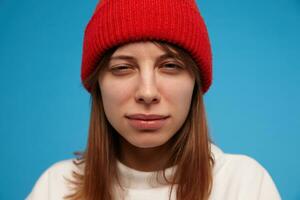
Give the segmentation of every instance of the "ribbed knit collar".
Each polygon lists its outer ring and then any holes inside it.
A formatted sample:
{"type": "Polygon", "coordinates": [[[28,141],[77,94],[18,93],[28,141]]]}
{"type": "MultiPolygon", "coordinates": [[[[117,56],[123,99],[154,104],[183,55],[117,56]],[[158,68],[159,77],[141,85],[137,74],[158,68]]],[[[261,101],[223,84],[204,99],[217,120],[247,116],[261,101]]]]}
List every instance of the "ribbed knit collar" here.
{"type": "MultiPolygon", "coordinates": [[[[118,160],[117,161],[117,167],[119,171],[120,178],[120,182],[123,187],[133,189],[146,189],[157,188],[161,187],[168,186],[163,176],[163,172],[159,170],[158,179],[159,180],[156,179],[157,171],[148,172],[136,170],[125,165],[118,160]]],[[[171,167],[166,169],[165,171],[166,179],[171,180],[176,170],[177,166],[173,166],[171,167]]],[[[222,152],[218,147],[213,144],[211,144],[211,151],[213,154],[215,159],[219,159],[218,158],[222,152]]]]}
{"type": "MultiPolygon", "coordinates": [[[[117,166],[119,171],[120,177],[120,182],[123,187],[133,189],[145,189],[156,188],[160,187],[167,186],[167,182],[165,180],[163,176],[163,171],[152,171],[150,172],[140,171],[129,167],[117,160],[117,166]],[[158,179],[156,179],[156,178],[158,172],[158,179]]],[[[173,166],[168,168],[165,170],[166,179],[171,180],[176,170],[177,166],[173,166]]]]}

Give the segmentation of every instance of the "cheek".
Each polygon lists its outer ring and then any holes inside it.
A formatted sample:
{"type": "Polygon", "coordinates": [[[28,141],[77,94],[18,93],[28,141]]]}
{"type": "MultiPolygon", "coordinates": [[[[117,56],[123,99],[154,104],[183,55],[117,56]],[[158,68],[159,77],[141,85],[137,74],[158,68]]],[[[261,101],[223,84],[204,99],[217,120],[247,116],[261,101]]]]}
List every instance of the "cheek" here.
{"type": "Polygon", "coordinates": [[[102,81],[100,85],[100,87],[103,103],[104,109],[107,116],[114,113],[120,113],[120,109],[122,104],[130,99],[131,95],[130,96],[132,89],[132,84],[126,83],[128,82],[110,81],[102,81]]]}
{"type": "Polygon", "coordinates": [[[195,82],[193,79],[183,79],[175,81],[169,83],[168,85],[164,85],[163,89],[165,96],[164,96],[167,101],[168,102],[172,105],[176,106],[178,108],[185,109],[189,108],[191,100],[195,82]]]}

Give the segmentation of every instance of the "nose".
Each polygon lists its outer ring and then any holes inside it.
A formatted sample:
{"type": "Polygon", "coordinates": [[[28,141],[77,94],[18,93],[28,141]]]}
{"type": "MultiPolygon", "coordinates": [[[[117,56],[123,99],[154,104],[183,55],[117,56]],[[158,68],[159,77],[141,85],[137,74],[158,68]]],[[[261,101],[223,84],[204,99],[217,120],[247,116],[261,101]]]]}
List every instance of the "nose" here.
{"type": "Polygon", "coordinates": [[[157,86],[155,78],[155,76],[153,73],[149,73],[143,76],[140,76],[140,80],[138,83],[138,88],[136,92],[135,98],[136,102],[140,103],[149,104],[154,104],[160,102],[160,97],[161,99],[157,86]]]}

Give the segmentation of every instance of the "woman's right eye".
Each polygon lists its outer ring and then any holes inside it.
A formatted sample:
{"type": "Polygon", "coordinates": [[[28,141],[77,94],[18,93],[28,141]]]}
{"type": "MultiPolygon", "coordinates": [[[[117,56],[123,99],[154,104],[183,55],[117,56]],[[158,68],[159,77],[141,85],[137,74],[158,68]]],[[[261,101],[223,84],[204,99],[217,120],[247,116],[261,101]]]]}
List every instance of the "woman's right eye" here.
{"type": "Polygon", "coordinates": [[[128,65],[117,65],[119,66],[111,67],[111,71],[114,73],[123,73],[128,72],[133,69],[132,68],[132,67],[128,65]]]}

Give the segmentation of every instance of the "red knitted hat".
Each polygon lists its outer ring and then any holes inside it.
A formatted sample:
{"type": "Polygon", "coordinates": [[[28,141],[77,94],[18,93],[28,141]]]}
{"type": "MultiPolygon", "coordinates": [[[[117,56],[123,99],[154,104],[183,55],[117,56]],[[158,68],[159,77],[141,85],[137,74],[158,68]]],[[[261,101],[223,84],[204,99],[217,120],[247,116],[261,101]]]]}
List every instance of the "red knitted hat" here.
{"type": "MultiPolygon", "coordinates": [[[[83,82],[93,71],[96,67],[104,52],[113,47],[130,42],[145,40],[149,40],[164,41],[181,47],[189,52],[200,68],[203,94],[207,91],[211,84],[212,80],[212,56],[209,38],[206,26],[194,0],[101,0],[98,4],[93,15],[86,27],[84,37],[82,62],[81,71],[81,78],[83,82]]],[[[90,85],[83,86],[90,92],[90,85]]]]}

